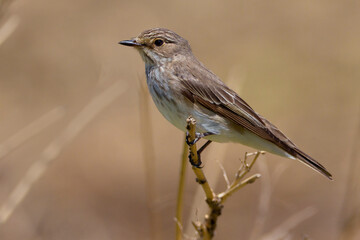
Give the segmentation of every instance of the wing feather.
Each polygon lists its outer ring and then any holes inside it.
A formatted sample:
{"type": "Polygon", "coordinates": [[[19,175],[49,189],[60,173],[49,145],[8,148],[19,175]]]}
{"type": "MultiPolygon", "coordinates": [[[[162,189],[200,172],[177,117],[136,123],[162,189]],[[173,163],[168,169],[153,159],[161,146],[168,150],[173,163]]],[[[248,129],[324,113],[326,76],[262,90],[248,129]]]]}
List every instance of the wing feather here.
{"type": "Polygon", "coordinates": [[[295,146],[281,131],[267,120],[258,114],[242,99],[232,90],[229,88],[214,75],[210,72],[206,72],[204,77],[202,76],[203,72],[194,70],[190,70],[193,74],[181,75],[182,93],[192,102],[197,103],[210,110],[228,119],[252,132],[260,137],[273,143],[291,154],[295,153],[293,149],[295,146]],[[199,74],[195,76],[194,71],[199,74]]]}

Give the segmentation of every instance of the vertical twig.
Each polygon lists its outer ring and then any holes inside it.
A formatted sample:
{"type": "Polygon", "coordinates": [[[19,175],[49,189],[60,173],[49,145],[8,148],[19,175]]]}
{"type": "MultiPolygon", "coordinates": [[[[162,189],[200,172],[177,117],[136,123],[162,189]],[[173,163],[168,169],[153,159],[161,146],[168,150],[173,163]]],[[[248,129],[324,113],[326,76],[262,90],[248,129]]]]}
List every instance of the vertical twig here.
{"type": "MultiPolygon", "coordinates": [[[[246,165],[244,168],[240,168],[236,178],[227,190],[219,194],[215,194],[207,181],[205,176],[201,168],[193,166],[192,168],[194,172],[197,177],[196,181],[200,184],[205,194],[206,198],[206,202],[209,208],[209,213],[205,215],[203,223],[199,222],[192,223],[200,238],[205,240],[212,239],[215,233],[218,218],[221,214],[223,206],[223,204],[227,198],[233,193],[244,186],[253,182],[260,177],[260,174],[256,174],[242,181],[240,181],[250,170],[256,160],[262,152],[257,152],[253,160],[250,165],[246,165]]],[[[189,142],[193,142],[196,138],[196,133],[195,128],[196,120],[190,116],[187,120],[187,124],[188,138],[189,142]]],[[[200,161],[199,160],[196,144],[189,145],[190,156],[195,165],[198,165],[200,161]]]]}
{"type": "MultiPolygon", "coordinates": [[[[206,164],[206,175],[208,180],[215,183],[219,182],[219,178],[221,177],[221,168],[218,168],[215,160],[218,160],[219,162],[223,162],[229,145],[227,144],[215,144],[209,149],[207,155],[210,159],[206,164]]],[[[200,187],[195,193],[191,202],[190,213],[196,213],[195,217],[196,216],[200,216],[204,215],[208,212],[208,208],[207,204],[203,204],[203,192],[200,187]]],[[[185,232],[188,234],[192,234],[193,230],[192,220],[191,222],[192,217],[191,214],[186,222],[186,227],[185,232]]]]}
{"type": "Polygon", "coordinates": [[[181,240],[182,238],[182,231],[181,227],[183,223],[182,215],[183,209],[183,201],[185,182],[187,157],[188,155],[188,147],[185,141],[184,142],[181,161],[180,174],[178,190],[177,198],[176,217],[176,240],[181,240]]]}
{"type": "MultiPolygon", "coordinates": [[[[212,200],[214,197],[214,193],[212,189],[207,181],[205,176],[201,168],[193,166],[192,168],[194,172],[197,177],[196,181],[200,184],[204,191],[206,196],[206,200],[212,200]]],[[[190,117],[187,120],[187,128],[189,135],[189,140],[190,142],[195,140],[196,138],[196,134],[195,127],[196,121],[194,118],[190,117]]],[[[191,158],[195,164],[196,165],[198,164],[200,160],[199,160],[197,152],[197,148],[196,144],[192,144],[189,148],[191,158]]]]}

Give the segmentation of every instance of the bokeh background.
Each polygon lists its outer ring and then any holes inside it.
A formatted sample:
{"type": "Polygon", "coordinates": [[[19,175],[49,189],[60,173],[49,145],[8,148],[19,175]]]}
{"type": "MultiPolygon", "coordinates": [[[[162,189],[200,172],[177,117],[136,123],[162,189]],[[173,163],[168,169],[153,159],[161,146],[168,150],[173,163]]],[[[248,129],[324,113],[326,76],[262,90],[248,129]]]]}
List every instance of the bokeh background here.
{"type": "MultiPolygon", "coordinates": [[[[263,178],[238,192],[227,201],[218,225],[215,239],[359,239],[360,171],[359,157],[360,119],[359,97],[360,83],[360,1],[321,0],[317,1],[260,0],[248,1],[185,0],[179,1],[114,1],[109,0],[47,1],[1,0],[0,6],[0,239],[50,239],[150,239],[154,231],[157,239],[174,239],[175,226],[174,217],[180,159],[184,135],[164,120],[142,88],[145,82],[143,62],[136,51],[116,44],[121,40],[136,36],[143,30],[154,27],[165,27],[174,30],[189,41],[196,56],[223,80],[228,82],[257,111],[277,125],[301,148],[325,165],[334,176],[334,181],[329,181],[300,163],[268,154],[261,158],[252,171],[261,173],[263,178]],[[144,160],[151,161],[145,169],[144,160]]],[[[245,153],[252,150],[236,144],[214,144],[204,153],[205,171],[220,167],[215,162],[221,160],[231,179],[245,153]]],[[[193,205],[198,187],[188,166],[185,200],[185,220],[201,220],[202,216],[193,210],[202,207],[193,205]]],[[[224,179],[209,180],[218,192],[225,188],[224,179]]]]}

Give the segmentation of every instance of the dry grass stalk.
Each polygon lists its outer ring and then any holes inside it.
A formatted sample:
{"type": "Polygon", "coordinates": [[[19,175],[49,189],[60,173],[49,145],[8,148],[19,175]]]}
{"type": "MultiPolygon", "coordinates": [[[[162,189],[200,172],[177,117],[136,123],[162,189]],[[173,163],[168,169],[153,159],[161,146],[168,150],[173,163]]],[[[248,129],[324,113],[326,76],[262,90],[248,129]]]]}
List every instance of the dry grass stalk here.
{"type": "Polygon", "coordinates": [[[0,45],[6,41],[16,29],[19,24],[20,20],[19,16],[13,15],[0,27],[0,45]]]}
{"type": "Polygon", "coordinates": [[[283,239],[289,235],[290,230],[291,230],[307,219],[311,217],[317,213],[317,209],[313,207],[306,207],[306,208],[299,211],[294,214],[287,219],[277,227],[269,233],[261,237],[260,240],[279,240],[283,239]]]}
{"type": "Polygon", "coordinates": [[[4,142],[0,144],[0,159],[2,158],[12,151],[31,138],[42,131],[46,128],[54,123],[63,117],[65,112],[63,107],[56,107],[39,118],[29,124],[25,127],[20,130],[12,136],[4,141],[4,142]]]}
{"type": "Polygon", "coordinates": [[[177,221],[176,228],[176,240],[181,240],[183,235],[183,231],[182,227],[183,219],[182,215],[183,211],[183,205],[184,193],[186,174],[186,167],[188,152],[188,147],[185,141],[184,141],[182,158],[181,159],[180,175],[178,189],[177,197],[176,212],[176,223],[177,221]]]}
{"type": "Polygon", "coordinates": [[[59,155],[63,148],[73,140],[88,123],[92,120],[107,106],[123,93],[126,89],[121,82],[116,82],[100,94],[92,99],[72,120],[59,136],[56,137],[42,152],[36,162],[32,164],[28,170],[6,200],[0,209],[0,224],[4,224],[9,218],[15,210],[18,205],[22,202],[33,185],[44,173],[47,169],[50,163],[59,155]]]}

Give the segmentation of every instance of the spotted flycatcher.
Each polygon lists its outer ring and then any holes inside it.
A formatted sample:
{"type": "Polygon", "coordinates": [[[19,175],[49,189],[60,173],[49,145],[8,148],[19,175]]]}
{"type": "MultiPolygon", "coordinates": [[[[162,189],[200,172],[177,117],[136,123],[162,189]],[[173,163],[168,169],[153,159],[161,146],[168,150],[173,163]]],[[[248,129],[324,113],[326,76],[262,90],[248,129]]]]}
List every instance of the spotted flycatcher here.
{"type": "Polygon", "coordinates": [[[228,87],[213,73],[209,70],[193,55],[189,43],[183,38],[171,30],[160,28],[154,28],[143,32],[137,37],[120,42],[120,44],[133,47],[138,50],[145,63],[145,69],[149,91],[155,104],[164,117],[175,126],[181,130],[186,132],[186,119],[192,115],[197,121],[198,136],[216,142],[237,142],[261,150],[292,159],[297,159],[332,180],[332,175],[319,163],[301,150],[293,143],[275,126],[266,119],[257,113],[242,99],[232,90],[228,87]]]}

